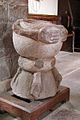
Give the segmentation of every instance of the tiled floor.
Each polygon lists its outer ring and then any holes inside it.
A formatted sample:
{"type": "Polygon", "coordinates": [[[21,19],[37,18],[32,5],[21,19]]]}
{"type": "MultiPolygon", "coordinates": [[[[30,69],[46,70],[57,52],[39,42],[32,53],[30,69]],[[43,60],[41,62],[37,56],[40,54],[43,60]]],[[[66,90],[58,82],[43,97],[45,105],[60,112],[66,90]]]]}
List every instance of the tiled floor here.
{"type": "MultiPolygon", "coordinates": [[[[60,52],[57,57],[57,62],[56,66],[61,73],[63,77],[63,79],[61,83],[61,84],[69,87],[71,92],[70,95],[70,101],[65,104],[61,106],[61,108],[65,108],[70,109],[77,111],[80,111],[80,53],[74,53],[60,52]]],[[[14,118],[7,114],[6,114],[1,115],[0,113],[0,120],[16,120],[18,119],[14,118]]]]}

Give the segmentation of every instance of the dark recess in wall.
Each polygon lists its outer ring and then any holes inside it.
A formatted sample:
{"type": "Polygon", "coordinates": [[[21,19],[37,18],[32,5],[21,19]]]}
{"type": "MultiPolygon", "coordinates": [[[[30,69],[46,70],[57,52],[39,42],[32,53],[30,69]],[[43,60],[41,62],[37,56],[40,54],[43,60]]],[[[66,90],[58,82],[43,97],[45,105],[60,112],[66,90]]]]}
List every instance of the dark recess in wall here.
{"type": "MultiPolygon", "coordinates": [[[[71,26],[71,31],[74,27],[75,29],[75,49],[76,47],[80,48],[80,0],[59,0],[59,16],[65,16],[65,11],[67,11],[71,14],[72,12],[71,20],[71,24],[70,22],[71,26]],[[71,12],[70,10],[71,8],[71,12]]],[[[69,39],[65,44],[66,44],[66,49],[64,46],[65,49],[63,50],[68,50],[68,47],[69,49],[72,43],[71,39],[70,41],[69,39]]],[[[64,18],[62,22],[62,23],[66,28],[66,26],[67,22],[66,24],[67,20],[64,20],[67,18],[63,17],[64,18]]]]}

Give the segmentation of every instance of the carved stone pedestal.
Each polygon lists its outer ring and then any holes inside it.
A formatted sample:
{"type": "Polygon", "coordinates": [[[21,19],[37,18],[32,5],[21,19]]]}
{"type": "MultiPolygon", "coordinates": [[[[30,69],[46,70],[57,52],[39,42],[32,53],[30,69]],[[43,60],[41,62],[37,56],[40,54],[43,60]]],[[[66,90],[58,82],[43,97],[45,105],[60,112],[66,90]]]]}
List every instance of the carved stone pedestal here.
{"type": "Polygon", "coordinates": [[[18,68],[17,72],[13,78],[11,84],[12,92],[17,96],[27,99],[33,100],[37,100],[51,97],[55,96],[59,89],[60,83],[62,79],[62,77],[58,71],[55,67],[56,58],[55,57],[60,50],[64,41],[66,40],[67,36],[67,32],[66,28],[63,27],[65,26],[53,24],[51,22],[38,20],[30,19],[25,20],[21,19],[19,20],[17,20],[13,25],[13,41],[14,47],[16,51],[20,56],[18,60],[19,70],[18,68]]]}
{"type": "Polygon", "coordinates": [[[55,57],[56,55],[60,50],[64,41],[66,40],[67,36],[67,30],[61,25],[56,25],[46,21],[34,20],[27,19],[26,21],[24,20],[17,20],[13,25],[13,42],[15,49],[20,56],[18,60],[18,63],[19,67],[15,75],[12,79],[11,84],[12,91],[15,95],[16,96],[13,96],[11,94],[7,93],[1,96],[0,97],[0,108],[1,108],[17,117],[18,116],[19,117],[23,120],[35,120],[42,114],[48,110],[50,110],[56,105],[59,103],[65,102],[69,100],[69,88],[64,87],[60,87],[60,83],[62,79],[62,77],[58,71],[55,67],[55,63],[56,59],[55,57]],[[28,99],[32,101],[29,103],[19,99],[18,100],[18,96],[20,98],[28,99]],[[17,96],[17,99],[16,97],[14,97],[17,96]]]}

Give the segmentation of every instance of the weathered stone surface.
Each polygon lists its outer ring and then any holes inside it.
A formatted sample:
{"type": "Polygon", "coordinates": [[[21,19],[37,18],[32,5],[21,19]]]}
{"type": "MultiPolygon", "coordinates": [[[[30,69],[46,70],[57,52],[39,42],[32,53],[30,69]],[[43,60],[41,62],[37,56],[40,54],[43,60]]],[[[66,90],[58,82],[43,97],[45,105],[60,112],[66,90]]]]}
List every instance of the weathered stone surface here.
{"type": "Polygon", "coordinates": [[[0,94],[7,91],[11,89],[10,85],[11,81],[11,79],[7,79],[3,81],[0,81],[0,94]]]}
{"type": "Polygon", "coordinates": [[[54,76],[57,88],[58,89],[62,80],[62,76],[61,75],[55,66],[52,68],[53,77],[54,76]]]}
{"type": "Polygon", "coordinates": [[[0,58],[5,56],[5,50],[6,49],[2,48],[0,50],[0,58]]]}
{"type": "MultiPolygon", "coordinates": [[[[8,0],[9,5],[10,4],[14,5],[19,4],[26,5],[27,4],[27,0],[16,0],[18,1],[14,0],[8,0]]],[[[7,0],[6,0],[6,1],[7,1],[7,0]]]]}
{"type": "MultiPolygon", "coordinates": [[[[15,73],[17,68],[17,64],[18,54],[15,52],[12,41],[12,29],[11,31],[12,24],[15,20],[19,18],[23,18],[27,17],[27,0],[0,0],[0,34],[1,38],[0,45],[0,80],[4,80],[8,78],[13,77],[15,73]]],[[[17,79],[14,83],[13,88],[14,86],[14,91],[12,92],[16,93],[21,96],[27,98],[25,97],[32,99],[29,97],[33,97],[30,95],[33,94],[36,99],[48,97],[53,96],[55,95],[57,91],[57,87],[55,79],[57,77],[53,75],[52,71],[49,71],[40,73],[41,76],[38,76],[41,78],[41,85],[43,84],[43,91],[39,92],[41,93],[36,95],[34,88],[33,90],[34,92],[30,93],[30,87],[32,84],[32,82],[36,84],[34,85],[37,85],[37,79],[32,79],[35,77],[37,78],[37,74],[36,73],[33,77],[32,73],[27,72],[23,70],[22,71],[17,78],[17,79]],[[19,83],[19,86],[16,85],[19,83]],[[27,85],[27,89],[26,87],[27,85]],[[49,86],[49,90],[48,88],[49,86]],[[56,87],[53,87],[54,86],[56,87]]],[[[9,89],[10,81],[2,81],[6,83],[7,84],[1,83],[0,86],[0,92],[7,91],[5,90],[9,89]]],[[[52,54],[52,56],[54,56],[56,52],[57,55],[57,47],[59,52],[62,45],[62,43],[61,42],[60,46],[54,47],[55,51],[52,54]]],[[[35,66],[40,68],[41,67],[43,66],[42,62],[39,61],[41,60],[38,60],[35,65],[35,66]]],[[[43,48],[42,47],[37,55],[41,58],[40,54],[43,52],[43,48]]],[[[35,54],[37,50],[33,48],[37,48],[39,47],[36,43],[36,46],[35,46],[30,49],[34,49],[35,54]]],[[[49,56],[50,54],[47,48],[47,52],[46,50],[43,55],[45,59],[45,54],[46,52],[49,56]]],[[[32,58],[32,54],[31,56],[29,51],[28,56],[29,54],[32,58]]],[[[31,39],[31,43],[32,45],[32,41],[31,39]]],[[[20,42],[21,41],[17,42],[20,43],[20,42]]],[[[23,52],[22,55],[23,57],[23,52]]],[[[38,81],[39,82],[40,84],[40,81],[38,81]]],[[[41,90],[40,88],[39,90],[41,90]]],[[[24,42],[25,44],[25,41],[24,42]]],[[[45,51],[45,48],[44,49],[45,51]]],[[[14,78],[13,79],[14,81],[14,78]]]]}
{"type": "Polygon", "coordinates": [[[7,23],[5,22],[0,22],[0,39],[6,31],[7,27],[7,23]]]}
{"type": "MultiPolygon", "coordinates": [[[[0,37],[0,50],[4,48],[4,45],[2,39],[0,37]]],[[[0,55],[1,55],[1,54],[0,53],[0,55]]]]}
{"type": "Polygon", "coordinates": [[[2,57],[1,59],[0,57],[0,80],[4,80],[8,78],[10,78],[10,72],[9,68],[7,64],[6,57],[2,57]]]}
{"type": "Polygon", "coordinates": [[[9,2],[8,7],[9,8],[8,11],[9,9],[8,14],[8,20],[10,21],[14,21],[19,18],[23,18],[27,17],[27,4],[26,3],[21,1],[22,2],[18,1],[15,1],[15,0],[11,2],[9,2]]]}
{"type": "Polygon", "coordinates": [[[58,91],[55,79],[51,70],[50,71],[44,72],[41,73],[42,83],[42,88],[40,94],[40,96],[38,96],[38,100],[40,98],[44,99],[42,98],[47,98],[55,95],[57,92],[58,91]]]}
{"type": "Polygon", "coordinates": [[[31,100],[32,96],[30,94],[31,85],[33,80],[33,75],[30,73],[26,71],[18,69],[17,73],[15,75],[12,80],[11,85],[13,93],[17,95],[18,96],[22,97],[23,98],[30,98],[31,100]],[[23,80],[23,78],[24,78],[24,79],[23,80]]]}
{"type": "Polygon", "coordinates": [[[15,74],[18,64],[17,65],[18,55],[15,50],[13,45],[12,38],[12,33],[11,29],[8,29],[4,34],[2,39],[3,45],[3,47],[5,48],[1,49],[1,52],[4,54],[0,54],[6,57],[7,58],[6,61],[9,68],[11,77],[15,74]],[[3,50],[3,51],[2,52],[2,50],[3,50]],[[8,62],[7,63],[7,61],[8,61],[8,62]],[[14,64],[15,64],[15,65],[14,66],[14,64]]]}
{"type": "Polygon", "coordinates": [[[33,74],[32,74],[29,72],[23,70],[19,68],[18,68],[17,72],[13,78],[11,82],[11,86],[13,93],[17,95],[18,96],[23,97],[21,98],[34,99],[42,99],[50,97],[55,95],[57,92],[58,91],[56,81],[51,70],[50,71],[42,72],[37,72],[33,74]]]}
{"type": "Polygon", "coordinates": [[[41,79],[42,75],[41,77],[41,72],[37,72],[33,74],[33,81],[31,86],[31,90],[30,94],[33,96],[35,97],[33,98],[38,98],[40,95],[42,88],[43,90],[42,85],[42,77],[41,79]]]}
{"type": "Polygon", "coordinates": [[[14,76],[17,70],[18,66],[18,56],[19,58],[18,54],[13,53],[11,57],[11,61],[12,59],[11,64],[12,62],[10,72],[12,78],[14,76]]]}
{"type": "Polygon", "coordinates": [[[65,27],[61,25],[52,24],[51,22],[46,21],[42,20],[44,21],[40,20],[28,19],[23,20],[25,19],[19,19],[14,23],[12,28],[15,33],[20,35],[23,36],[28,37],[34,40],[39,41],[43,43],[52,44],[54,44],[60,41],[62,41],[62,42],[66,40],[67,36],[67,32],[68,33],[65,27]]]}
{"type": "Polygon", "coordinates": [[[51,70],[46,72],[40,72],[42,73],[38,72],[40,73],[35,73],[34,76],[33,82],[31,87],[32,89],[31,88],[31,93],[34,97],[36,99],[42,99],[54,96],[57,92],[58,91],[54,76],[53,75],[51,70]]]}
{"type": "Polygon", "coordinates": [[[6,56],[12,57],[11,56],[12,53],[16,53],[16,52],[13,45],[12,38],[12,32],[10,28],[10,30],[8,29],[4,34],[2,40],[4,45],[5,51],[6,56]]]}
{"type": "Polygon", "coordinates": [[[8,19],[8,11],[7,2],[1,1],[0,2],[0,21],[6,21],[7,23],[8,19]]]}
{"type": "Polygon", "coordinates": [[[20,26],[18,22],[20,21],[18,19],[13,25],[13,42],[15,49],[20,56],[18,60],[19,68],[17,71],[17,72],[13,78],[12,82],[11,83],[11,87],[14,94],[16,94],[16,95],[24,98],[37,100],[38,99],[42,99],[54,96],[58,92],[61,80],[62,80],[62,77],[54,66],[55,64],[55,56],[60,50],[62,46],[62,44],[66,39],[67,35],[67,31],[63,26],[51,24],[49,22],[40,21],[40,24],[38,23],[36,26],[36,22],[39,22],[38,20],[29,20],[28,18],[27,22],[25,19],[25,26],[22,19],[21,22],[21,27],[20,26]],[[53,39],[52,43],[51,41],[48,37],[48,39],[46,39],[48,35],[52,37],[53,39]],[[56,33],[56,37],[54,37],[54,33],[56,32],[60,32],[57,34],[56,33]],[[43,30],[44,32],[41,31],[46,25],[46,29],[43,30]],[[39,39],[41,35],[41,37],[43,36],[43,39],[41,40],[39,39]],[[53,25],[53,29],[48,25],[53,25]],[[32,38],[34,32],[35,39],[32,38]],[[47,32],[46,35],[45,33],[47,31],[49,30],[48,34],[47,32]],[[31,77],[30,78],[30,73],[33,76],[31,77]],[[32,27],[30,24],[33,22],[32,27]],[[44,34],[39,34],[42,32],[44,34]],[[58,30],[60,31],[55,31],[58,30]],[[43,24],[41,23],[43,22],[43,24]],[[56,28],[57,26],[57,30],[56,28]],[[50,27],[51,29],[49,29],[50,27]],[[22,30],[21,28],[22,27],[22,30]],[[44,35],[45,34],[45,36],[44,35]]]}
{"type": "Polygon", "coordinates": [[[39,59],[44,58],[52,58],[58,53],[61,48],[63,43],[60,41],[55,44],[46,44],[39,41],[38,42],[30,38],[19,35],[14,32],[13,33],[13,40],[14,46],[18,54],[27,58],[41,58],[39,59]]]}
{"type": "Polygon", "coordinates": [[[21,66],[19,67],[27,71],[29,71],[33,73],[35,72],[44,71],[51,70],[55,64],[55,58],[49,59],[43,59],[31,60],[26,58],[20,57],[19,57],[18,61],[18,65],[21,66]]]}
{"type": "Polygon", "coordinates": [[[19,18],[23,18],[24,15],[26,18],[27,10],[27,0],[0,0],[0,80],[2,80],[6,79],[10,77],[13,77],[16,71],[18,65],[17,63],[18,55],[15,50],[13,46],[12,39],[12,27],[13,21],[14,21],[19,18]]]}

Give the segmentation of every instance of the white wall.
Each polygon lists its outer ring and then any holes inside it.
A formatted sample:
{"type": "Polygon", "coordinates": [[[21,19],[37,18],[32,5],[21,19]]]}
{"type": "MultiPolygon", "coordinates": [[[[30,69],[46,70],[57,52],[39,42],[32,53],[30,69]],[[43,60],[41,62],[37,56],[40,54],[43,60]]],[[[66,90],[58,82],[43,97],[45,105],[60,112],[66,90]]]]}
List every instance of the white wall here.
{"type": "Polygon", "coordinates": [[[39,14],[52,15],[58,15],[58,0],[40,0],[40,2],[39,2],[35,0],[28,0],[28,10],[30,14],[39,14]]]}

